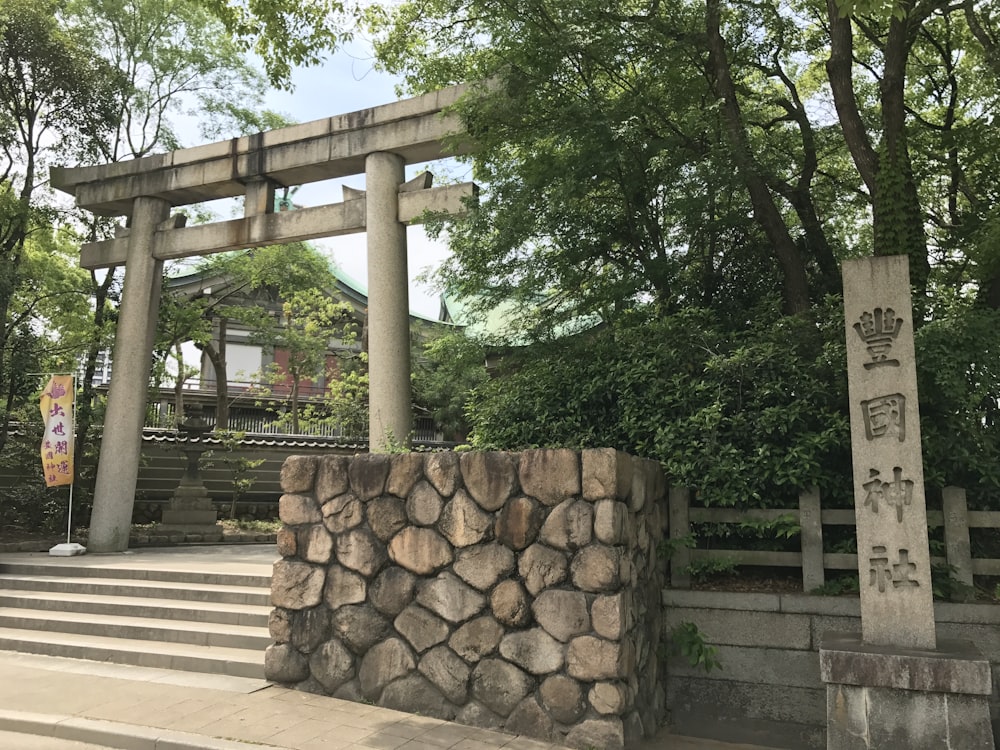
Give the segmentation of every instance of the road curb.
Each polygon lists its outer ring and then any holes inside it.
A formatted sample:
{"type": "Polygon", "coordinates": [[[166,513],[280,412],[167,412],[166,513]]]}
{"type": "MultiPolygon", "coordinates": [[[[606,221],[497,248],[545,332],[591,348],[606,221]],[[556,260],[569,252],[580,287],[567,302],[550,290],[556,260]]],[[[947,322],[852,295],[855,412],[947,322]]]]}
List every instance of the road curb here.
{"type": "Polygon", "coordinates": [[[49,737],[99,745],[117,750],[261,750],[265,748],[282,748],[279,746],[215,738],[201,735],[116,722],[83,718],[69,715],[12,711],[0,709],[0,731],[49,737]]]}

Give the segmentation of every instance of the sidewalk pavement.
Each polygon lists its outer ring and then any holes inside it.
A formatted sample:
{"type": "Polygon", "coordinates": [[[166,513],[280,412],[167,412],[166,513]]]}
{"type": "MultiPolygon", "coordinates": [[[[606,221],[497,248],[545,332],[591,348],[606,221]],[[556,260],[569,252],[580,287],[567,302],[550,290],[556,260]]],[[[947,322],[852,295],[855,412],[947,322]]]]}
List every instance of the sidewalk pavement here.
{"type": "MultiPolygon", "coordinates": [[[[536,750],[564,750],[561,746],[378,707],[281,688],[259,680],[217,676],[0,651],[0,748],[7,750],[92,750],[109,747],[124,750],[263,750],[268,747],[289,750],[536,750]]],[[[765,750],[753,747],[663,735],[642,743],[641,750],[765,750]]]]}
{"type": "MultiPolygon", "coordinates": [[[[258,680],[0,651],[0,750],[91,750],[108,747],[123,750],[262,750],[267,747],[288,750],[568,750],[552,744],[378,707],[286,689],[258,680]]],[[[252,575],[269,575],[277,554],[274,545],[224,545],[189,548],[152,548],[118,554],[51,557],[45,554],[1,554],[0,562],[19,562],[78,567],[120,567],[134,569],[207,570],[252,575]]],[[[629,750],[769,750],[762,747],[677,737],[663,733],[629,750]]]]}

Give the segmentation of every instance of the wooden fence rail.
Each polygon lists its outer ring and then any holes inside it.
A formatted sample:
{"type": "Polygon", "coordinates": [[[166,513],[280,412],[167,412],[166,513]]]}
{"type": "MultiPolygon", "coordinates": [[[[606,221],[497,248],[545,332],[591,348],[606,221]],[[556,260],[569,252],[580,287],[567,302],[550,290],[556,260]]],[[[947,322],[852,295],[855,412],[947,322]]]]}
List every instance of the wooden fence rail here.
{"type": "MultiPolygon", "coordinates": [[[[691,566],[716,561],[730,561],[738,565],[802,568],[803,591],[809,592],[824,585],[826,570],[858,570],[857,555],[852,553],[827,553],[823,547],[823,527],[828,526],[855,526],[854,509],[821,509],[819,491],[814,488],[799,495],[799,508],[778,509],[691,508],[691,491],[685,488],[672,488],[669,493],[668,510],[669,538],[672,542],[669,564],[671,585],[675,588],[691,588],[691,566]],[[800,552],[689,548],[686,543],[690,538],[693,523],[740,524],[750,521],[775,521],[782,518],[792,518],[799,524],[800,552]]],[[[1000,559],[973,558],[971,553],[970,528],[1000,529],[1000,511],[970,511],[967,506],[965,489],[947,486],[943,491],[943,511],[927,510],[927,519],[929,528],[944,527],[946,557],[931,557],[931,564],[948,564],[952,578],[971,587],[975,576],[1000,576],[1000,559]]]]}

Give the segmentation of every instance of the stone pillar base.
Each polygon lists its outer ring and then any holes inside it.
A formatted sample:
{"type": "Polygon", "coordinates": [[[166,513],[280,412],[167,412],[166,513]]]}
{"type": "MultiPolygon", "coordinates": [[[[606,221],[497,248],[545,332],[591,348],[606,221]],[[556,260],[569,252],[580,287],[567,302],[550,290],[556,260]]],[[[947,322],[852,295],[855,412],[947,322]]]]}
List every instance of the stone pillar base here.
{"type": "Polygon", "coordinates": [[[178,487],[166,508],[162,511],[161,522],[164,530],[207,534],[221,536],[223,531],[217,524],[217,514],[206,488],[202,485],[182,485],[178,487]]]}
{"type": "Polygon", "coordinates": [[[913,650],[865,644],[857,633],[828,633],[823,638],[820,650],[821,678],[827,685],[827,750],[930,750],[934,748],[961,748],[965,750],[995,750],[988,701],[992,689],[990,663],[970,642],[940,639],[936,651],[913,650]]]}

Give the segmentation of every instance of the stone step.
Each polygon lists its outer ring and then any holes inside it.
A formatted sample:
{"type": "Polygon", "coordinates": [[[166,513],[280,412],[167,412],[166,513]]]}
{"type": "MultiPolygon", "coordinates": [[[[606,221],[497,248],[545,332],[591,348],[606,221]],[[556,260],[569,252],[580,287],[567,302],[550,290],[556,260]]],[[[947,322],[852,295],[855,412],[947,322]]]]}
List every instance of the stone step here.
{"type": "Polygon", "coordinates": [[[229,604],[210,602],[191,603],[171,600],[110,595],[92,595],[82,596],[72,593],[0,589],[0,607],[26,609],[53,612],[73,612],[94,615],[134,615],[168,621],[183,620],[200,623],[210,623],[267,628],[271,606],[229,604]]]}
{"type": "Polygon", "coordinates": [[[266,606],[270,604],[270,589],[266,588],[160,581],[43,575],[20,575],[0,573],[0,586],[7,589],[39,591],[93,595],[107,595],[170,599],[192,602],[209,602],[266,606]]]}
{"type": "Polygon", "coordinates": [[[97,616],[74,612],[45,612],[37,610],[4,608],[0,613],[0,628],[79,634],[77,635],[110,637],[139,641],[149,641],[250,650],[262,654],[271,641],[267,628],[199,622],[154,620],[146,616],[97,616]]]}
{"type": "Polygon", "coordinates": [[[70,568],[63,563],[59,564],[7,562],[0,564],[0,575],[89,578],[140,580],[217,585],[231,587],[269,588],[271,576],[220,572],[202,572],[182,569],[138,568],[98,565],[75,565],[70,568]]]}
{"type": "Polygon", "coordinates": [[[5,650],[160,668],[262,679],[264,678],[264,652],[233,648],[170,643],[68,633],[46,632],[14,628],[0,627],[0,650],[5,650]]]}

